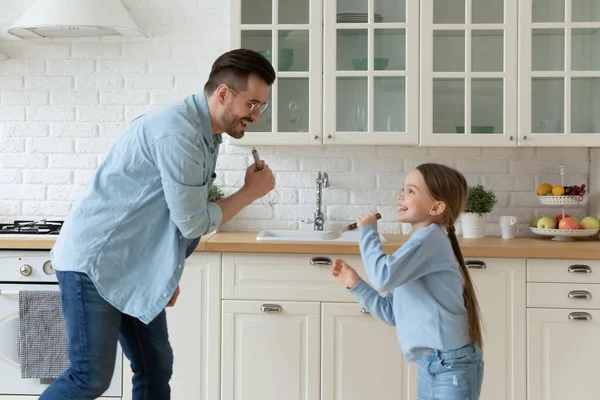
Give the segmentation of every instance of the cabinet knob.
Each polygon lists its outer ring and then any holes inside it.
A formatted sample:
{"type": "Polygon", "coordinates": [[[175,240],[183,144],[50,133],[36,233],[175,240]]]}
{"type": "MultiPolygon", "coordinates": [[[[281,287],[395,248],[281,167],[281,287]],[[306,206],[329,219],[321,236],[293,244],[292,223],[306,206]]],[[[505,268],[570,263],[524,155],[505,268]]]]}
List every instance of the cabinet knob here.
{"type": "Polygon", "coordinates": [[[314,140],[318,140],[319,138],[319,136],[318,135],[314,135],[313,138],[314,140]]]}
{"type": "Polygon", "coordinates": [[[568,316],[569,320],[574,321],[590,321],[592,318],[591,314],[590,314],[586,312],[571,312],[568,316]]]}
{"type": "Polygon", "coordinates": [[[487,267],[486,263],[482,261],[478,260],[467,260],[465,263],[467,267],[467,268],[476,269],[486,269],[487,267]]]}
{"type": "Polygon", "coordinates": [[[361,314],[366,315],[371,313],[364,307],[362,307],[360,311],[361,314]]]}
{"type": "Polygon", "coordinates": [[[523,138],[523,140],[527,140],[528,139],[527,135],[524,135],[523,138]]]}
{"type": "Polygon", "coordinates": [[[314,266],[324,265],[327,266],[331,266],[332,264],[332,260],[328,257],[314,257],[310,259],[310,264],[314,266]]]}
{"type": "Polygon", "coordinates": [[[568,267],[568,272],[571,273],[592,273],[592,270],[590,266],[586,265],[579,264],[575,264],[568,267]]]}
{"type": "Polygon", "coordinates": [[[278,313],[282,311],[282,307],[280,305],[276,304],[263,304],[260,309],[260,312],[263,313],[278,313]]]}
{"type": "Polygon", "coordinates": [[[332,135],[330,134],[328,134],[327,137],[327,139],[332,139],[332,135]]]}
{"type": "Polygon", "coordinates": [[[20,268],[20,271],[21,275],[26,276],[27,276],[31,275],[32,271],[32,267],[31,266],[27,264],[23,264],[20,268]]]}
{"type": "Polygon", "coordinates": [[[514,137],[513,136],[509,136],[509,141],[513,141],[514,139],[514,137]]]}
{"type": "Polygon", "coordinates": [[[591,293],[589,291],[581,290],[573,290],[568,293],[568,298],[573,299],[591,299],[592,297],[591,293]]]}

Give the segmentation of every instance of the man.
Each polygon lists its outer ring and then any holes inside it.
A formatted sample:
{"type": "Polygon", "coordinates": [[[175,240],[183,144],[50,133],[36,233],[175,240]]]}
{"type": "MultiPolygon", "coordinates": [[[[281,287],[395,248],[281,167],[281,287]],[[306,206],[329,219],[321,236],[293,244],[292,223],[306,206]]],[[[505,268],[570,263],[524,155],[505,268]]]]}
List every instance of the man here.
{"type": "Polygon", "coordinates": [[[201,235],[212,231],[233,217],[246,206],[268,193],[274,186],[274,177],[267,164],[259,171],[254,163],[247,168],[244,186],[236,193],[215,203],[207,203],[209,188],[216,176],[214,171],[223,131],[235,138],[242,138],[247,124],[260,120],[260,114],[266,109],[269,92],[276,75],[270,63],[255,51],[240,49],[224,53],[214,63],[203,93],[190,96],[179,103],[150,112],[134,120],[115,144],[73,207],[51,252],[51,256],[60,287],[68,340],[70,368],[49,386],[39,399],[45,400],[96,399],[107,389],[112,379],[118,340],[130,362],[133,372],[133,400],[169,399],[173,357],[168,339],[165,307],[174,304],[179,293],[178,285],[186,258],[193,250],[201,235]]]}

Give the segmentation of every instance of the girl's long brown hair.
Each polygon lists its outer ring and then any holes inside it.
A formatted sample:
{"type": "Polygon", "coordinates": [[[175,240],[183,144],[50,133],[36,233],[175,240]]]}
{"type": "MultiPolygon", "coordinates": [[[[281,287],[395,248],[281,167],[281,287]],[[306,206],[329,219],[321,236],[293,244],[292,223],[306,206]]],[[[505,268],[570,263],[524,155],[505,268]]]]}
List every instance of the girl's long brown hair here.
{"type": "Polygon", "coordinates": [[[418,166],[417,169],[422,175],[430,195],[435,201],[441,201],[446,204],[441,223],[447,230],[453,251],[460,266],[460,271],[464,281],[463,292],[463,298],[467,313],[470,343],[476,344],[483,348],[481,313],[474,286],[464,260],[455,232],[455,222],[464,210],[468,190],[468,186],[465,178],[459,171],[444,165],[433,163],[426,163],[418,166]]]}

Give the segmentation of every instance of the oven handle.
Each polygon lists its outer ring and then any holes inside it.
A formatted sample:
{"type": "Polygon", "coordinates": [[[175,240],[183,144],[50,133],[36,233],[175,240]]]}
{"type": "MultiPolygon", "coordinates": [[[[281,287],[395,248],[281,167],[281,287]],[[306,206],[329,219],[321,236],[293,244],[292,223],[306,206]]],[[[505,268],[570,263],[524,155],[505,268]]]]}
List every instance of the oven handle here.
{"type": "Polygon", "coordinates": [[[0,288],[0,295],[19,295],[19,291],[15,290],[1,290],[0,288]]]}

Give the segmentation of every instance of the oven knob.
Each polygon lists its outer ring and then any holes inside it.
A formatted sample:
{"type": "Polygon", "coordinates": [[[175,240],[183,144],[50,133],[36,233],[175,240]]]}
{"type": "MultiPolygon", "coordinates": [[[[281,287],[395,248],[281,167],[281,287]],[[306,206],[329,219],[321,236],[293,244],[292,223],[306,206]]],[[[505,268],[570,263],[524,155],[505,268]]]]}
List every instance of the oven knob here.
{"type": "Polygon", "coordinates": [[[31,266],[27,264],[23,264],[20,268],[20,271],[21,275],[25,276],[29,276],[32,272],[32,270],[31,266]]]}
{"type": "Polygon", "coordinates": [[[53,268],[52,264],[50,260],[47,260],[43,265],[43,270],[46,275],[53,275],[55,274],[55,270],[53,268]]]}

